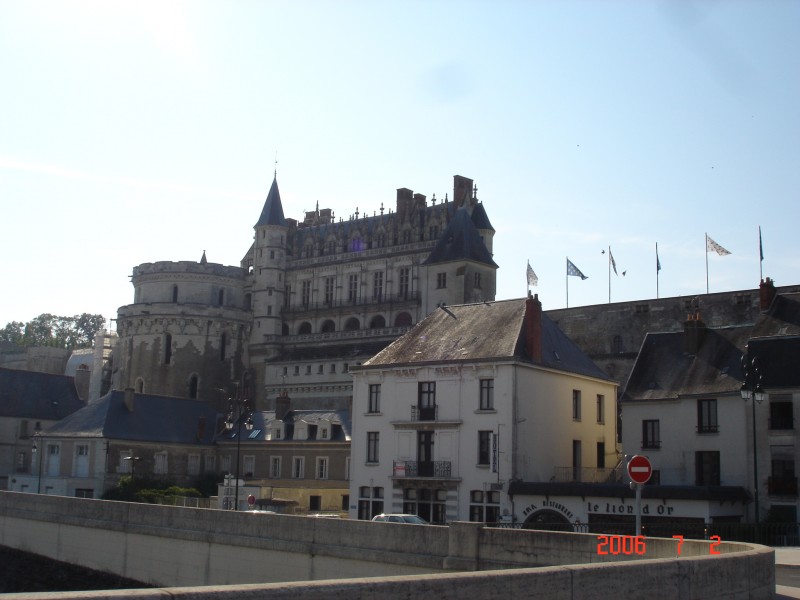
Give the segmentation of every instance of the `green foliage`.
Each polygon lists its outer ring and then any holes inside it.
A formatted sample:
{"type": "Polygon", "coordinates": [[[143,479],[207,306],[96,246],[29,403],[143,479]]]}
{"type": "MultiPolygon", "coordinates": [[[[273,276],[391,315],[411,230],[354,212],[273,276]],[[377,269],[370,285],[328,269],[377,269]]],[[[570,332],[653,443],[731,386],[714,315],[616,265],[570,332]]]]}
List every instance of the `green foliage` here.
{"type": "Polygon", "coordinates": [[[69,350],[91,347],[96,334],[104,328],[105,319],[102,315],[85,313],[71,317],[57,316],[45,312],[27,323],[12,321],[0,330],[0,342],[7,342],[20,346],[48,346],[65,348],[69,350]]]}
{"type": "Polygon", "coordinates": [[[160,504],[172,504],[175,498],[182,497],[188,497],[197,498],[204,497],[202,493],[194,488],[183,488],[176,486],[171,482],[158,480],[145,476],[122,476],[118,482],[117,486],[106,491],[101,498],[108,500],[160,504]]]}

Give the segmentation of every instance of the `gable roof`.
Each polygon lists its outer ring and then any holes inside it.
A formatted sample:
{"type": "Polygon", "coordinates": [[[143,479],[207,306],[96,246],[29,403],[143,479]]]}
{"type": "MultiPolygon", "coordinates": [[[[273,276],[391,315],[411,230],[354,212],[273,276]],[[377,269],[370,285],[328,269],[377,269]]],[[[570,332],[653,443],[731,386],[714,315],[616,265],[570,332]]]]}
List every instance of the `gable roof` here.
{"type": "Polygon", "coordinates": [[[440,237],[431,253],[423,263],[424,265],[464,260],[470,260],[497,268],[498,266],[493,260],[467,210],[462,207],[457,210],[440,237]]]}
{"type": "Polygon", "coordinates": [[[274,178],[259,219],[255,226],[256,227],[267,225],[271,225],[288,226],[285,219],[276,177],[274,178]]]}
{"type": "MultiPolygon", "coordinates": [[[[356,369],[383,366],[418,365],[453,362],[468,362],[509,359],[532,361],[524,354],[525,340],[524,322],[526,311],[526,299],[509,300],[440,307],[385,349],[356,369]]],[[[542,348],[542,360],[535,363],[546,367],[611,381],[610,377],[601,369],[568,338],[548,316],[542,314],[541,340],[542,348]]]]}
{"type": "MultiPolygon", "coordinates": [[[[326,420],[336,427],[332,428],[331,437],[325,440],[317,439],[303,439],[298,441],[307,442],[311,441],[332,442],[350,441],[351,435],[351,427],[350,412],[346,410],[323,411],[319,410],[290,410],[285,416],[283,420],[285,427],[285,437],[280,438],[282,442],[293,441],[295,423],[302,421],[310,425],[318,425],[320,421],[326,420]]],[[[262,441],[268,438],[270,426],[276,422],[275,411],[257,411],[252,414],[253,427],[251,431],[242,430],[242,441],[262,441]]],[[[235,427],[230,430],[223,429],[217,436],[218,441],[225,442],[235,441],[239,429],[235,427]]]]}
{"type": "Polygon", "coordinates": [[[79,397],[72,377],[29,371],[0,368],[0,416],[9,417],[57,421],[85,406],[79,397]]]}
{"type": "Polygon", "coordinates": [[[112,391],[98,401],[74,413],[47,429],[46,435],[57,437],[102,437],[111,439],[150,442],[200,444],[213,444],[218,413],[209,405],[197,400],[142,394],[133,394],[133,411],[125,405],[125,391],[112,391]]]}

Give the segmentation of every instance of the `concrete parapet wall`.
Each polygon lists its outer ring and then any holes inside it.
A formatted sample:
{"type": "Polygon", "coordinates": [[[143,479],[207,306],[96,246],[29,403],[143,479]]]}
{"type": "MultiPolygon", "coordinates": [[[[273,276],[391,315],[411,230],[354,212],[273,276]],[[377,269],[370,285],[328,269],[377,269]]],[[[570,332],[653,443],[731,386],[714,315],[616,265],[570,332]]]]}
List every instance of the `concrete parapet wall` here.
{"type": "MultiPolygon", "coordinates": [[[[772,598],[775,590],[773,549],[728,541],[715,547],[721,554],[712,556],[710,542],[686,540],[681,545],[674,539],[644,538],[639,553],[601,555],[598,535],[487,528],[475,523],[453,523],[449,527],[404,525],[113,502],[6,492],[0,492],[0,544],[171,589],[103,592],[102,597],[142,600],[164,596],[218,600],[257,598],[388,598],[420,596],[500,598],[741,598],[772,598]]],[[[58,593],[58,599],[91,598],[94,593],[58,593]]],[[[30,598],[45,596],[25,593],[30,598]]]]}

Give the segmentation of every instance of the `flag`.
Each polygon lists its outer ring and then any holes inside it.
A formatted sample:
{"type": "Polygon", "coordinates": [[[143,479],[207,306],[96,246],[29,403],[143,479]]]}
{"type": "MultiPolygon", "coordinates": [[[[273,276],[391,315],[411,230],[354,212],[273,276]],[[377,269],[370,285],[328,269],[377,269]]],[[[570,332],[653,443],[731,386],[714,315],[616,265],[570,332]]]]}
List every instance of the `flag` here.
{"type": "Polygon", "coordinates": [[[583,274],[567,257],[567,276],[575,276],[579,277],[583,280],[589,278],[583,274]]]}
{"type": "Polygon", "coordinates": [[[760,260],[763,261],[764,259],[763,249],[762,240],[761,229],[759,225],[759,242],[760,260]]]}
{"type": "Polygon", "coordinates": [[[660,271],[662,267],[661,266],[659,258],[657,253],[657,272],[660,271]]]}
{"type": "Polygon", "coordinates": [[[537,276],[528,262],[527,269],[527,284],[530,286],[538,286],[538,278],[537,276]]]}
{"type": "Polygon", "coordinates": [[[612,253],[611,252],[610,245],[609,248],[609,256],[615,275],[618,275],[616,264],[615,260],[612,253]]]}
{"type": "Polygon", "coordinates": [[[721,246],[706,234],[707,252],[713,251],[717,253],[718,255],[723,256],[731,254],[731,252],[721,246]]]}

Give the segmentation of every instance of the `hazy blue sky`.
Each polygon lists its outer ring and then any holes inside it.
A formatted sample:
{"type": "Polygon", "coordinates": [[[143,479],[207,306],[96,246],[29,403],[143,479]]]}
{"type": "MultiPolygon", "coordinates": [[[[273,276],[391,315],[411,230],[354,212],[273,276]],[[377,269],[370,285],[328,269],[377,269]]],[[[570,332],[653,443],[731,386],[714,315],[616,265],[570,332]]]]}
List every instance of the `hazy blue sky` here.
{"type": "Polygon", "coordinates": [[[128,277],[136,264],[162,260],[197,260],[206,249],[209,261],[237,265],[248,248],[276,166],[286,216],[300,218],[318,202],[342,217],[394,207],[397,187],[441,198],[451,193],[454,173],[473,178],[494,228],[499,299],[524,296],[527,260],[539,276],[538,292],[546,310],[566,305],[566,256],[590,278],[569,277],[569,306],[609,301],[607,248],[610,244],[620,274],[611,281],[612,302],[656,296],[655,243],[660,248],[660,296],[702,294],[706,291],[705,232],[733,254],[708,256],[711,292],[754,288],[759,279],[758,224],[763,228],[764,272],[780,285],[800,283],[799,223],[800,157],[800,1],[649,1],[215,2],[0,1],[0,192],[3,216],[0,237],[0,327],[12,320],[26,321],[45,311],[66,316],[88,311],[111,317],[134,297],[128,277]]]}

